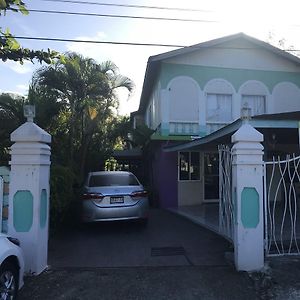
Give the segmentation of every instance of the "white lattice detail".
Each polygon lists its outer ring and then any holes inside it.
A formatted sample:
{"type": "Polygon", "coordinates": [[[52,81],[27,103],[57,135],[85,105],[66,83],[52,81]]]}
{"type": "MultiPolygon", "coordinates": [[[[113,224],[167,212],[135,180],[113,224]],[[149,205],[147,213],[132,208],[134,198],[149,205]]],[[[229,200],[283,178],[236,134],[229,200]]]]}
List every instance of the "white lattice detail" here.
{"type": "Polygon", "coordinates": [[[291,255],[300,254],[299,244],[300,230],[300,219],[296,217],[300,203],[300,156],[296,157],[287,156],[287,160],[282,160],[273,158],[273,161],[265,163],[265,174],[266,174],[264,182],[265,186],[265,193],[264,197],[265,203],[265,223],[266,255],[268,256],[291,255]]]}
{"type": "Polygon", "coordinates": [[[234,208],[232,196],[232,155],[231,150],[228,146],[220,145],[219,148],[219,209],[219,230],[221,234],[225,236],[231,240],[233,240],[234,220],[234,208]]]}

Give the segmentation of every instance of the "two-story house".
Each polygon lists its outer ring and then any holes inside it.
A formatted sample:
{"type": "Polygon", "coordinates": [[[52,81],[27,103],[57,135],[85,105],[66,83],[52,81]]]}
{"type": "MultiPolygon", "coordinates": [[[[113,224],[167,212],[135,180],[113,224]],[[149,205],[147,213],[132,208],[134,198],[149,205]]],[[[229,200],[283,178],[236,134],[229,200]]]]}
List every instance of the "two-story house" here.
{"type": "Polygon", "coordinates": [[[281,145],[298,143],[297,116],[290,114],[290,112],[300,111],[300,59],[269,44],[240,33],[235,35],[225,37],[150,57],[148,61],[139,108],[134,117],[144,120],[148,127],[154,130],[148,149],[149,179],[155,199],[161,207],[173,207],[196,204],[207,201],[218,201],[219,195],[218,176],[219,170],[218,144],[229,143],[231,134],[239,128],[242,107],[250,110],[257,127],[263,128],[270,144],[275,144],[280,134],[282,139],[288,136],[282,129],[297,130],[293,142],[283,141],[281,145]],[[277,128],[276,134],[271,130],[277,128]],[[293,119],[293,122],[283,121],[293,119]]]}

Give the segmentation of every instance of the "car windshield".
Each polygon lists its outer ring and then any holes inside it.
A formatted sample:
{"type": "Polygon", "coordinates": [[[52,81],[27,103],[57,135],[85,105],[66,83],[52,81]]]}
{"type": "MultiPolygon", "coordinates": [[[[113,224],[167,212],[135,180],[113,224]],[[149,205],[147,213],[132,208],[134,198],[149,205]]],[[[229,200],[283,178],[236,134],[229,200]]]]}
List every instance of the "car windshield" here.
{"type": "Polygon", "coordinates": [[[89,185],[90,187],[109,186],[130,186],[139,185],[139,184],[135,177],[131,174],[103,174],[101,175],[92,175],[89,180],[89,185]]]}

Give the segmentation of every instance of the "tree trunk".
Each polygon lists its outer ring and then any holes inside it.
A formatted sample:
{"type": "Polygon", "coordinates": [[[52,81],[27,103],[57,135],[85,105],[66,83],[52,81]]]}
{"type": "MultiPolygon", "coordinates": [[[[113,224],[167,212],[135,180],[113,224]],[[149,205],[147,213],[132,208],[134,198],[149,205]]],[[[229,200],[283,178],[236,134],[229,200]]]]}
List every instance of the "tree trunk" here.
{"type": "Polygon", "coordinates": [[[79,171],[80,176],[80,180],[83,181],[84,179],[85,172],[86,166],[86,160],[88,152],[89,147],[91,142],[92,137],[94,133],[95,129],[97,123],[93,120],[90,125],[88,129],[85,132],[82,139],[81,149],[80,162],[80,173],[79,171]]]}

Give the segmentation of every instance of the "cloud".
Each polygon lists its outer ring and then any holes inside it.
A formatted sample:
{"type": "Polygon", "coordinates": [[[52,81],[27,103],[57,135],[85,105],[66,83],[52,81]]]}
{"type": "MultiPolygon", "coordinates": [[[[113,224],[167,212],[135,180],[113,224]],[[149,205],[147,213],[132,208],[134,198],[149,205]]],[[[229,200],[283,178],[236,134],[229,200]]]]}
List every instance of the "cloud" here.
{"type": "Polygon", "coordinates": [[[33,71],[34,67],[32,63],[27,61],[24,62],[23,65],[17,62],[12,61],[9,61],[5,62],[4,66],[9,68],[15,72],[19,74],[24,74],[31,73],[33,71]]]}
{"type": "Polygon", "coordinates": [[[24,84],[19,84],[17,85],[11,89],[5,90],[1,90],[0,88],[0,94],[5,93],[21,96],[25,96],[27,94],[28,90],[28,85],[24,84]]]}
{"type": "Polygon", "coordinates": [[[18,96],[22,96],[23,98],[24,94],[25,93],[21,93],[17,91],[13,90],[5,90],[7,91],[3,91],[2,93],[15,95],[18,96]]]}
{"type": "Polygon", "coordinates": [[[18,84],[16,87],[18,91],[19,92],[23,94],[27,92],[29,87],[28,85],[24,84],[18,84]]]}

